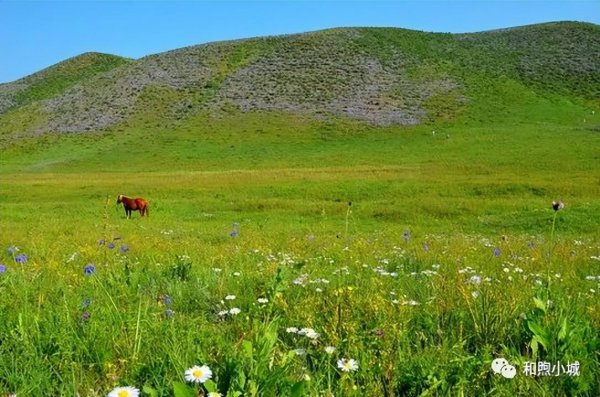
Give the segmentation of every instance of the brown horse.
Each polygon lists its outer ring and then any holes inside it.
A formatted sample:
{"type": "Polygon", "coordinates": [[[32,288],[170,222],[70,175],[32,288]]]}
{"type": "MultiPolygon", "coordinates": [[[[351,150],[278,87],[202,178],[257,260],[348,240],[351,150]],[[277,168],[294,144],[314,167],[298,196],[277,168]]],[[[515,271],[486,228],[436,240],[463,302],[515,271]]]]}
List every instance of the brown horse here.
{"type": "Polygon", "coordinates": [[[116,204],[124,203],[123,204],[128,220],[131,216],[132,211],[139,211],[142,217],[148,214],[148,203],[145,199],[141,198],[137,198],[133,199],[123,195],[119,195],[116,204]]]}

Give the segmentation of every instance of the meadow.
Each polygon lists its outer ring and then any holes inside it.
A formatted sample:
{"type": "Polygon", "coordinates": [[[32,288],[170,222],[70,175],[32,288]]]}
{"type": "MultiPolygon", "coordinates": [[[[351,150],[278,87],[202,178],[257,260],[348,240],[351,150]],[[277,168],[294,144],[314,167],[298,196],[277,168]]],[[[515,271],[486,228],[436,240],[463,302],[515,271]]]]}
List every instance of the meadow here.
{"type": "Polygon", "coordinates": [[[88,134],[49,134],[16,139],[4,134],[0,159],[0,292],[0,393],[22,396],[102,396],[119,386],[136,386],[143,396],[189,396],[219,393],[224,396],[515,396],[597,396],[600,392],[600,200],[600,123],[587,104],[547,100],[519,107],[501,118],[406,127],[375,127],[359,122],[337,119],[320,120],[278,113],[203,114],[167,125],[155,120],[88,134]],[[128,219],[115,202],[118,194],[146,197],[150,202],[149,217],[128,219]],[[183,374],[195,365],[208,365],[213,377],[204,383],[187,383],[183,374]],[[502,357],[517,369],[514,379],[493,372],[491,363],[502,357]],[[524,369],[537,362],[551,365],[535,376],[524,369]],[[551,207],[555,199],[566,203],[558,212],[551,207]]]}

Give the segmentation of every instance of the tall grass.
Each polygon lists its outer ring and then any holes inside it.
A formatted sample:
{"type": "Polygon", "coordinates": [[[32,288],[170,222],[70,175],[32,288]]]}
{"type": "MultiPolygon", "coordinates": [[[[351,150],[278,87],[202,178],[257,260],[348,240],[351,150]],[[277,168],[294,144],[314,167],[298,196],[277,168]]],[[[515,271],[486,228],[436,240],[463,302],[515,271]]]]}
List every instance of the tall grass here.
{"type": "Polygon", "coordinates": [[[6,254],[2,255],[8,271],[0,275],[1,290],[12,299],[2,300],[3,334],[0,359],[1,389],[23,395],[101,395],[118,385],[132,384],[158,395],[172,395],[174,385],[183,381],[183,371],[198,363],[211,366],[215,387],[226,395],[377,395],[466,394],[550,394],[593,395],[598,392],[600,369],[597,353],[600,341],[595,331],[600,321],[597,296],[600,268],[598,241],[557,241],[552,261],[546,262],[547,247],[554,242],[523,236],[509,236],[507,240],[471,235],[406,235],[390,230],[377,234],[350,234],[350,244],[329,234],[308,235],[277,243],[246,226],[237,238],[226,235],[217,246],[193,245],[178,227],[169,232],[155,228],[146,220],[126,221],[113,216],[110,227],[118,233],[101,234],[101,228],[89,230],[102,242],[81,243],[75,253],[62,245],[55,253],[45,252],[46,244],[19,244],[20,251],[28,255],[27,263],[19,264],[6,254]],[[504,357],[521,371],[525,361],[581,362],[580,376],[527,377],[520,373],[512,380],[492,376],[490,362],[497,357],[504,357]],[[360,366],[356,372],[344,373],[335,366],[339,358],[354,358],[360,366]],[[319,336],[312,338],[287,330],[291,327],[313,329],[319,336]],[[96,265],[92,275],[83,273],[87,262],[96,265]],[[231,308],[240,308],[240,314],[230,314],[231,308]],[[332,354],[325,351],[326,346],[336,347],[332,354]]]}
{"type": "MultiPolygon", "coordinates": [[[[0,394],[100,396],[118,386],[133,385],[149,396],[185,396],[200,389],[232,396],[309,395],[377,396],[384,395],[597,395],[600,390],[599,340],[600,238],[597,226],[597,134],[581,122],[509,123],[495,125],[437,126],[435,136],[428,126],[406,129],[372,127],[345,121],[314,121],[281,115],[248,113],[216,119],[201,115],[171,129],[134,129],[90,135],[46,136],[6,143],[0,177],[0,262],[6,266],[0,281],[0,394]],[[581,363],[579,376],[524,376],[526,362],[581,363]],[[123,209],[114,205],[117,194],[141,195],[149,199],[151,217],[126,220],[123,209]],[[184,372],[195,365],[208,365],[213,372],[212,383],[185,385],[184,372]],[[493,373],[490,363],[502,356],[519,371],[513,380],[493,373]],[[342,372],[337,362],[343,359],[356,359],[356,371],[342,372]],[[561,197],[567,206],[557,214],[550,206],[553,198],[561,197]],[[12,245],[28,258],[23,264],[15,261],[12,245]],[[560,169],[569,178],[558,178],[555,169],[560,169]]],[[[585,111],[575,105],[570,116],[585,111]]]]}

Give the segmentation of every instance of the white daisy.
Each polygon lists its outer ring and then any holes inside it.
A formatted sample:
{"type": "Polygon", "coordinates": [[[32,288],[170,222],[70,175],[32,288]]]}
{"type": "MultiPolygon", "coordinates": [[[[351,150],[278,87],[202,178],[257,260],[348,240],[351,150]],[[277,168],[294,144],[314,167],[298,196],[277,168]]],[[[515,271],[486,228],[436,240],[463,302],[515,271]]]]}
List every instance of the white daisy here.
{"type": "Polygon", "coordinates": [[[207,396],[208,397],[222,397],[222,394],[218,392],[209,392],[207,396]]]}
{"type": "Polygon", "coordinates": [[[264,298],[259,298],[257,299],[258,303],[264,304],[268,303],[268,299],[264,298]]]}
{"type": "Polygon", "coordinates": [[[233,308],[229,310],[229,313],[232,315],[236,315],[240,313],[241,311],[241,309],[237,308],[233,308]]]}
{"type": "Polygon", "coordinates": [[[470,283],[473,284],[477,285],[481,283],[481,277],[477,275],[473,275],[475,276],[471,276],[471,278],[469,280],[470,283]]]}
{"type": "Polygon", "coordinates": [[[195,366],[185,371],[185,379],[190,382],[197,383],[203,383],[212,377],[212,372],[208,366],[205,365],[201,366],[195,366]]]}
{"type": "Polygon", "coordinates": [[[225,298],[225,300],[235,300],[236,298],[236,296],[234,295],[227,295],[225,298]]]}
{"type": "Polygon", "coordinates": [[[129,386],[125,386],[127,387],[118,387],[112,390],[108,395],[108,397],[138,397],[140,393],[140,391],[136,388],[129,386]]]}
{"type": "Polygon", "coordinates": [[[333,354],[335,352],[336,348],[333,346],[326,346],[324,349],[326,353],[331,354],[333,354]]]}
{"type": "Polygon", "coordinates": [[[287,329],[286,327],[286,332],[289,333],[296,333],[298,332],[298,328],[296,327],[288,327],[287,329]]]}
{"type": "Polygon", "coordinates": [[[353,359],[339,359],[337,363],[339,369],[343,371],[344,372],[349,372],[358,370],[358,363],[353,359]]]}
{"type": "Polygon", "coordinates": [[[315,333],[315,330],[311,328],[303,328],[298,331],[299,336],[300,335],[306,335],[310,333],[315,333]]]}

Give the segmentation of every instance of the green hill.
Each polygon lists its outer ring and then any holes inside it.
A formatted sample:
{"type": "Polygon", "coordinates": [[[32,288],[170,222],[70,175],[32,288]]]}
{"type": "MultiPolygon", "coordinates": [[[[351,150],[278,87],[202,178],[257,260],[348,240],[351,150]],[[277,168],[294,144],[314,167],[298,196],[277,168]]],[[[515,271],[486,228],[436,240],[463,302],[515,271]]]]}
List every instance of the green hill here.
{"type": "Polygon", "coordinates": [[[23,106],[34,102],[49,99],[61,94],[68,89],[97,75],[107,72],[129,61],[124,58],[108,54],[94,53],[85,53],[66,60],[41,71],[12,83],[0,85],[0,97],[2,101],[0,105],[0,112],[4,112],[13,107],[23,106]]]}
{"type": "Polygon", "coordinates": [[[341,28],[287,36],[257,38],[188,47],[142,58],[134,61],[104,54],[84,54],[12,83],[0,85],[0,133],[73,132],[104,129],[115,126],[133,126],[180,121],[202,112],[216,113],[236,111],[280,111],[306,115],[314,118],[347,117],[378,125],[415,125],[442,121],[493,120],[506,114],[514,119],[522,102],[537,103],[562,98],[571,101],[592,101],[600,98],[600,26],[571,22],[557,22],[494,31],[466,34],[430,33],[391,28],[341,28]]]}

